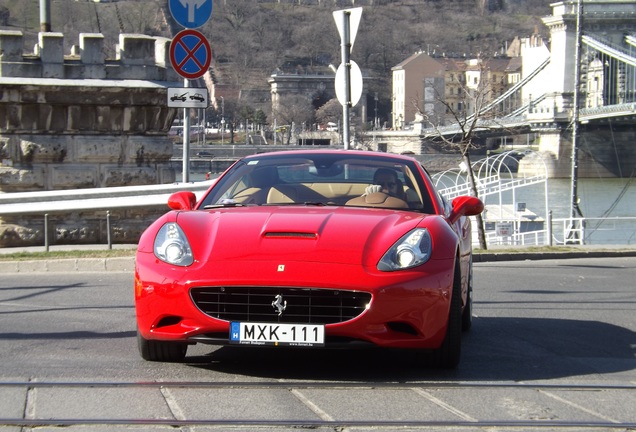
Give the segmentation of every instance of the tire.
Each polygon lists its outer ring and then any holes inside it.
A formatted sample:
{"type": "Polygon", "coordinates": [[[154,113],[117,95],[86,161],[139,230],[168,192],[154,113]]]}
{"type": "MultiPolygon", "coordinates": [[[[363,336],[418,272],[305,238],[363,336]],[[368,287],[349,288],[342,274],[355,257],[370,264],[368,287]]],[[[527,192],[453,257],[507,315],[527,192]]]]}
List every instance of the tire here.
{"type": "Polygon", "coordinates": [[[462,315],[462,331],[467,332],[471,329],[472,325],[473,294],[473,275],[472,256],[469,265],[468,281],[466,305],[465,304],[464,309],[462,315]]]}
{"type": "Polygon", "coordinates": [[[461,273],[458,261],[455,267],[452,294],[446,335],[441,346],[431,354],[430,360],[431,366],[447,369],[454,369],[458,366],[461,355],[462,315],[461,284],[461,273]]]}
{"type": "Polygon", "coordinates": [[[170,342],[150,340],[143,338],[138,330],[137,332],[137,337],[138,347],[140,354],[143,359],[148,361],[169,362],[180,362],[184,360],[187,349],[187,344],[176,342],[170,342]]]}

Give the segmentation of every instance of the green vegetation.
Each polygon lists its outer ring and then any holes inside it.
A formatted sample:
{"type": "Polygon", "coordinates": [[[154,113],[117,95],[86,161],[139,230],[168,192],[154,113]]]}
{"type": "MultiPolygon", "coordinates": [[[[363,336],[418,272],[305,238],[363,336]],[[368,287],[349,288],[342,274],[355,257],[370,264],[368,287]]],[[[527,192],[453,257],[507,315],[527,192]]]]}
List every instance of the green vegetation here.
{"type": "Polygon", "coordinates": [[[3,254],[0,254],[0,261],[26,261],[35,260],[58,259],[96,258],[128,257],[132,257],[135,255],[136,249],[113,249],[111,250],[82,250],[38,252],[19,252],[3,254]]]}

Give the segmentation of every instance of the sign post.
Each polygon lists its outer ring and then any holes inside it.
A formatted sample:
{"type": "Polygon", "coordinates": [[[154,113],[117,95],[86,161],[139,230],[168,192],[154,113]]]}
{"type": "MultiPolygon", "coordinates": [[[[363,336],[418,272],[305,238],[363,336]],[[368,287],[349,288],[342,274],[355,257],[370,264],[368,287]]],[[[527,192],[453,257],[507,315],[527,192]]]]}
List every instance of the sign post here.
{"type": "MultiPolygon", "coordinates": [[[[198,78],[204,75],[207,71],[211,62],[211,48],[206,38],[199,32],[192,29],[200,27],[208,21],[211,15],[213,7],[213,0],[168,0],[171,14],[175,21],[187,29],[178,33],[170,44],[170,60],[175,71],[184,78],[184,89],[190,88],[189,80],[198,78]]],[[[190,101],[182,99],[184,108],[183,131],[182,176],[182,183],[189,183],[189,172],[190,128],[189,107],[190,101]]],[[[205,97],[201,94],[195,93],[208,104],[207,89],[205,89],[205,97]]],[[[178,103],[178,99],[172,102],[178,103]]],[[[184,96],[189,93],[185,91],[184,96]]],[[[170,105],[170,94],[168,104],[170,105]]]]}
{"type": "MultiPolygon", "coordinates": [[[[190,125],[189,108],[184,108],[183,126],[182,149],[182,183],[189,183],[190,163],[189,155],[190,153],[190,125]]],[[[189,80],[184,78],[184,87],[187,88],[189,87],[189,80]]]]}
{"type": "Polygon", "coordinates": [[[336,74],[336,92],[339,101],[343,107],[343,124],[342,133],[344,149],[349,149],[350,143],[350,108],[355,105],[352,101],[351,82],[351,77],[352,63],[350,60],[350,54],[357,31],[361,16],[362,8],[355,8],[332,12],[341,38],[341,64],[336,74]]]}

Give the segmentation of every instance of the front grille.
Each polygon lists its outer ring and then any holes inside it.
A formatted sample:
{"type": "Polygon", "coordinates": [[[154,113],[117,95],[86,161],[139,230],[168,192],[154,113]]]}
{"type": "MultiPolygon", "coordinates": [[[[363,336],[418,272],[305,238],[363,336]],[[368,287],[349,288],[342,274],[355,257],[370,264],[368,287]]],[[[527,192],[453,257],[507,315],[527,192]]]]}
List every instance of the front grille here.
{"type": "Polygon", "coordinates": [[[309,324],[328,324],[341,322],[349,320],[363,313],[371,299],[371,295],[365,292],[353,291],[344,291],[332,289],[319,289],[276,287],[202,287],[191,289],[190,294],[195,305],[206,314],[212,317],[229,321],[271,322],[309,324]],[[282,296],[281,303],[287,302],[285,309],[280,316],[277,309],[272,305],[278,295],[282,296]]]}

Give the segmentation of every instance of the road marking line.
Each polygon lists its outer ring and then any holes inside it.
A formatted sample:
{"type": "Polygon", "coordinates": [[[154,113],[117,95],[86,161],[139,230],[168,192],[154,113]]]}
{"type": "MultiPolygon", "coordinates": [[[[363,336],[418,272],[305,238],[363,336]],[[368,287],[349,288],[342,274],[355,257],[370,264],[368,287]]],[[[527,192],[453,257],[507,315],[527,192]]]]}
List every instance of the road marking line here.
{"type": "Polygon", "coordinates": [[[291,389],[291,393],[297,398],[312,411],[317,415],[324,421],[329,421],[331,422],[335,420],[333,418],[306,397],[299,391],[295,389],[291,389]]]}
{"type": "Polygon", "coordinates": [[[471,422],[477,422],[479,421],[468,414],[463,412],[441,400],[429,393],[420,388],[414,388],[413,391],[427,399],[437,405],[461,418],[466,421],[471,422]]]}
{"type": "MultiPolygon", "coordinates": [[[[164,387],[160,387],[160,391],[163,396],[168,408],[175,420],[186,421],[187,419],[186,417],[172,393],[168,388],[164,387]]],[[[191,430],[189,427],[187,430],[191,430]]]]}
{"type": "Polygon", "coordinates": [[[25,419],[35,419],[36,394],[36,389],[33,387],[28,387],[27,389],[24,409],[24,413],[23,415],[25,419]]]}
{"type": "Polygon", "coordinates": [[[612,423],[620,423],[620,421],[614,419],[592,410],[584,407],[574,402],[570,401],[550,392],[543,390],[537,390],[541,393],[556,400],[575,408],[597,417],[612,423]]]}

